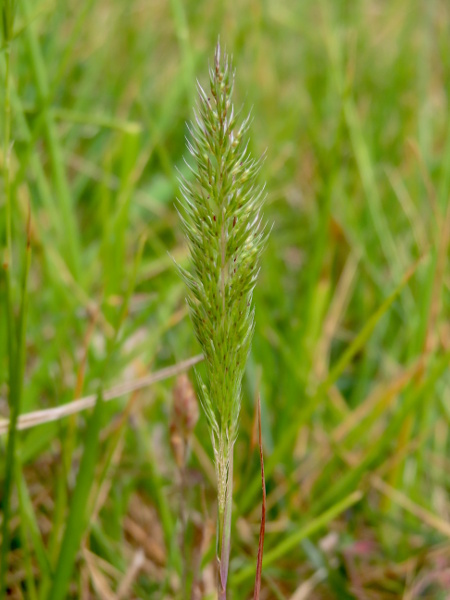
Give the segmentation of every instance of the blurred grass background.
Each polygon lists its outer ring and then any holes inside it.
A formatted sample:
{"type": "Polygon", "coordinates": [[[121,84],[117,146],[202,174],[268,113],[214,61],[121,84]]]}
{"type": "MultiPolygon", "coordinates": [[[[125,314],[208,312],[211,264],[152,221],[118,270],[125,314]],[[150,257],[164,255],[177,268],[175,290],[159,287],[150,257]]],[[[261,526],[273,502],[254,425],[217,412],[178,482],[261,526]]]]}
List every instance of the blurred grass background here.
{"type": "MultiPolygon", "coordinates": [[[[446,599],[450,580],[449,464],[450,376],[450,276],[448,265],[450,227],[449,6],[445,0],[269,1],[214,2],[87,0],[66,2],[18,0],[11,49],[11,93],[12,305],[18,311],[26,248],[26,220],[30,206],[32,256],[27,298],[26,353],[21,412],[54,407],[182,361],[199,353],[184,302],[185,292],[168,253],[183,263],[187,255],[173,202],[178,192],[176,166],[184,173],[186,123],[192,116],[197,78],[204,84],[218,34],[236,66],[235,104],[254,111],[250,148],[257,155],[268,149],[263,173],[269,193],[265,216],[274,226],[255,295],[256,332],[245,380],[241,427],[236,449],[230,598],[250,598],[256,561],[261,496],[258,452],[254,433],[255,394],[261,392],[268,507],[262,599],[446,599]]],[[[173,379],[168,379],[88,412],[36,427],[17,435],[9,528],[7,597],[41,600],[63,598],[190,598],[214,597],[214,479],[210,444],[203,415],[193,433],[188,469],[181,475],[169,447],[173,379]],[[187,514],[185,544],[178,540],[187,514]]],[[[0,415],[8,417],[8,336],[5,280],[0,281],[0,415]]],[[[0,478],[5,476],[6,435],[1,436],[0,478]]],[[[2,82],[5,76],[5,44],[0,57],[2,82]]],[[[2,229],[6,202],[0,198],[2,229]]]]}

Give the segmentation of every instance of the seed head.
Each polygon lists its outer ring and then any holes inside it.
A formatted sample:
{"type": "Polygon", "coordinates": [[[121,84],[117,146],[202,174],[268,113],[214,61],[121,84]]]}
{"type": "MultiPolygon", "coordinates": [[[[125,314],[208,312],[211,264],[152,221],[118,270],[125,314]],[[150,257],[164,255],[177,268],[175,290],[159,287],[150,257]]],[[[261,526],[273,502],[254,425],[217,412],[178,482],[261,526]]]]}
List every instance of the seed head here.
{"type": "Polygon", "coordinates": [[[193,121],[188,125],[189,135],[187,146],[192,161],[186,163],[189,168],[189,177],[180,176],[181,198],[178,203],[182,227],[190,250],[191,266],[189,270],[178,267],[188,289],[187,301],[196,336],[204,353],[207,375],[207,385],[199,378],[200,398],[209,422],[216,459],[220,488],[222,479],[226,480],[228,455],[237,433],[241,398],[241,384],[254,327],[253,291],[256,283],[260,257],[267,238],[267,232],[262,222],[260,211],[265,198],[264,188],[257,181],[263,158],[254,159],[249,150],[246,135],[250,122],[250,115],[239,124],[232,100],[235,76],[228,54],[222,56],[219,43],[215,51],[214,65],[209,72],[210,94],[198,82],[198,99],[193,121]]]}

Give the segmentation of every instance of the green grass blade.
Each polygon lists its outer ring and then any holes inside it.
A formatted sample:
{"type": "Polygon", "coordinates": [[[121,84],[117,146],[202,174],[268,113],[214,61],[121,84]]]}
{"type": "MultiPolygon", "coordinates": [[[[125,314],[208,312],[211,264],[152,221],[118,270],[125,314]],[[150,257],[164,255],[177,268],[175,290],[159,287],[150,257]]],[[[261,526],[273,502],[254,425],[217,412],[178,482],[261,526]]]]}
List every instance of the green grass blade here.
{"type": "Polygon", "coordinates": [[[0,598],[2,598],[6,588],[7,563],[9,548],[9,536],[10,502],[15,469],[16,451],[17,421],[20,413],[26,343],[25,338],[27,307],[27,288],[31,257],[30,234],[30,221],[27,230],[27,238],[25,256],[25,262],[22,283],[22,294],[20,308],[17,323],[13,311],[11,293],[10,271],[6,267],[4,274],[6,289],[7,317],[8,321],[9,373],[9,391],[10,419],[5,460],[5,475],[3,505],[2,543],[0,565],[0,598]]]}
{"type": "Polygon", "coordinates": [[[55,571],[54,579],[47,600],[65,600],[80,543],[85,531],[88,519],[87,509],[90,492],[97,462],[99,447],[99,439],[104,403],[100,391],[92,414],[90,418],[85,436],[86,441],[81,461],[75,488],[71,502],[70,509],[55,571]]]}
{"type": "MultiPolygon", "coordinates": [[[[56,194],[60,203],[61,217],[64,229],[66,245],[66,258],[75,278],[79,279],[81,273],[79,239],[78,230],[73,209],[73,202],[66,174],[63,153],[52,112],[48,105],[49,99],[49,86],[46,65],[35,29],[35,24],[30,22],[24,33],[27,49],[28,57],[33,70],[33,74],[41,105],[43,125],[48,147],[50,160],[52,168],[56,194]]],[[[26,18],[31,17],[31,10],[29,0],[21,0],[22,8],[26,18]]]]}

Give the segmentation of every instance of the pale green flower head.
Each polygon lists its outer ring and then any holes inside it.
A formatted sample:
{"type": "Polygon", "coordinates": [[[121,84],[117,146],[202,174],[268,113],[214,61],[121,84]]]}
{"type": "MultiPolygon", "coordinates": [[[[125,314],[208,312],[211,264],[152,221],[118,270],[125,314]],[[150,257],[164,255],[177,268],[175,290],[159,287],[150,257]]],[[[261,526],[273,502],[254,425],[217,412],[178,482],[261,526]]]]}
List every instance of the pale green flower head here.
{"type": "Polygon", "coordinates": [[[253,291],[257,280],[260,256],[267,236],[260,212],[265,197],[264,188],[257,181],[263,158],[254,159],[248,149],[247,133],[250,122],[249,116],[239,123],[232,102],[234,78],[231,62],[226,54],[222,58],[219,43],[216,49],[214,64],[209,73],[209,93],[198,82],[198,100],[194,121],[188,125],[189,135],[187,146],[193,160],[187,162],[192,178],[188,180],[181,176],[180,183],[182,198],[178,203],[183,230],[189,245],[191,260],[191,270],[179,269],[189,291],[187,299],[196,336],[203,350],[207,373],[207,385],[200,380],[201,399],[210,425],[219,477],[219,491],[221,486],[220,479],[226,478],[226,465],[237,433],[241,399],[241,384],[254,328],[253,291]],[[217,464],[225,462],[223,471],[217,464]]]}

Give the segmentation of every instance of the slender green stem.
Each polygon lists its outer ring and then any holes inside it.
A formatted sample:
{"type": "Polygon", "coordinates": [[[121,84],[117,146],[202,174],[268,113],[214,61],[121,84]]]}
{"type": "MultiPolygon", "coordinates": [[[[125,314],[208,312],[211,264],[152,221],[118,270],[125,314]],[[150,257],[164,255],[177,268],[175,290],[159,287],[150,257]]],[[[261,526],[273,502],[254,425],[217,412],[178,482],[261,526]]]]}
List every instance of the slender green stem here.
{"type": "Polygon", "coordinates": [[[226,592],[228,576],[230,550],[231,546],[231,527],[232,505],[233,475],[233,448],[229,451],[230,459],[227,476],[225,499],[225,505],[221,508],[219,504],[218,517],[217,556],[218,568],[218,579],[217,583],[218,589],[218,600],[226,600],[226,592]]]}
{"type": "MultiPolygon", "coordinates": [[[[4,99],[4,125],[3,148],[3,171],[5,206],[5,230],[3,244],[3,272],[4,276],[6,309],[8,334],[9,382],[9,398],[11,415],[6,455],[3,506],[2,541],[0,564],[0,599],[4,598],[6,587],[7,564],[9,548],[9,530],[10,500],[13,475],[13,466],[15,429],[18,413],[16,406],[17,397],[15,392],[16,382],[15,370],[16,356],[14,316],[12,308],[10,272],[11,266],[11,209],[10,186],[10,154],[9,150],[10,142],[10,61],[11,50],[8,34],[9,28],[5,26],[5,76],[4,99]]],[[[2,16],[7,21],[10,17],[6,14],[2,16]]],[[[6,6],[2,9],[6,11],[6,6]]]]}
{"type": "Polygon", "coordinates": [[[5,479],[4,488],[5,492],[3,508],[3,538],[0,569],[0,598],[2,598],[6,588],[7,561],[9,546],[9,521],[11,509],[10,503],[15,464],[16,427],[20,412],[23,375],[25,356],[25,329],[27,306],[27,286],[31,255],[29,234],[28,232],[25,265],[22,284],[22,296],[19,317],[16,329],[12,305],[9,269],[5,269],[6,293],[8,328],[9,378],[9,392],[10,420],[5,462],[5,479]]]}
{"type": "Polygon", "coordinates": [[[26,509],[24,505],[24,496],[21,484],[22,476],[20,460],[15,459],[15,473],[16,485],[18,493],[19,506],[20,510],[20,537],[23,550],[23,563],[24,565],[27,590],[27,597],[30,600],[38,600],[37,595],[36,585],[33,573],[33,564],[30,544],[31,532],[28,528],[27,519],[24,517],[26,509]]]}
{"type": "Polygon", "coordinates": [[[7,564],[9,549],[10,534],[9,533],[10,501],[12,482],[15,433],[18,413],[14,406],[16,397],[15,388],[16,379],[14,375],[15,358],[16,354],[15,342],[15,331],[12,307],[11,308],[10,285],[10,275],[7,265],[4,270],[6,311],[7,317],[8,332],[7,336],[8,342],[9,385],[10,420],[5,461],[5,472],[3,505],[2,540],[0,566],[0,600],[5,597],[6,585],[7,564]]]}
{"type": "Polygon", "coordinates": [[[10,268],[12,259],[11,238],[12,240],[11,225],[11,197],[10,174],[10,135],[11,127],[10,118],[11,114],[10,97],[10,68],[11,48],[8,40],[5,49],[5,63],[4,120],[3,157],[3,171],[4,187],[5,209],[5,229],[6,227],[5,238],[4,263],[5,268],[10,268]]]}

